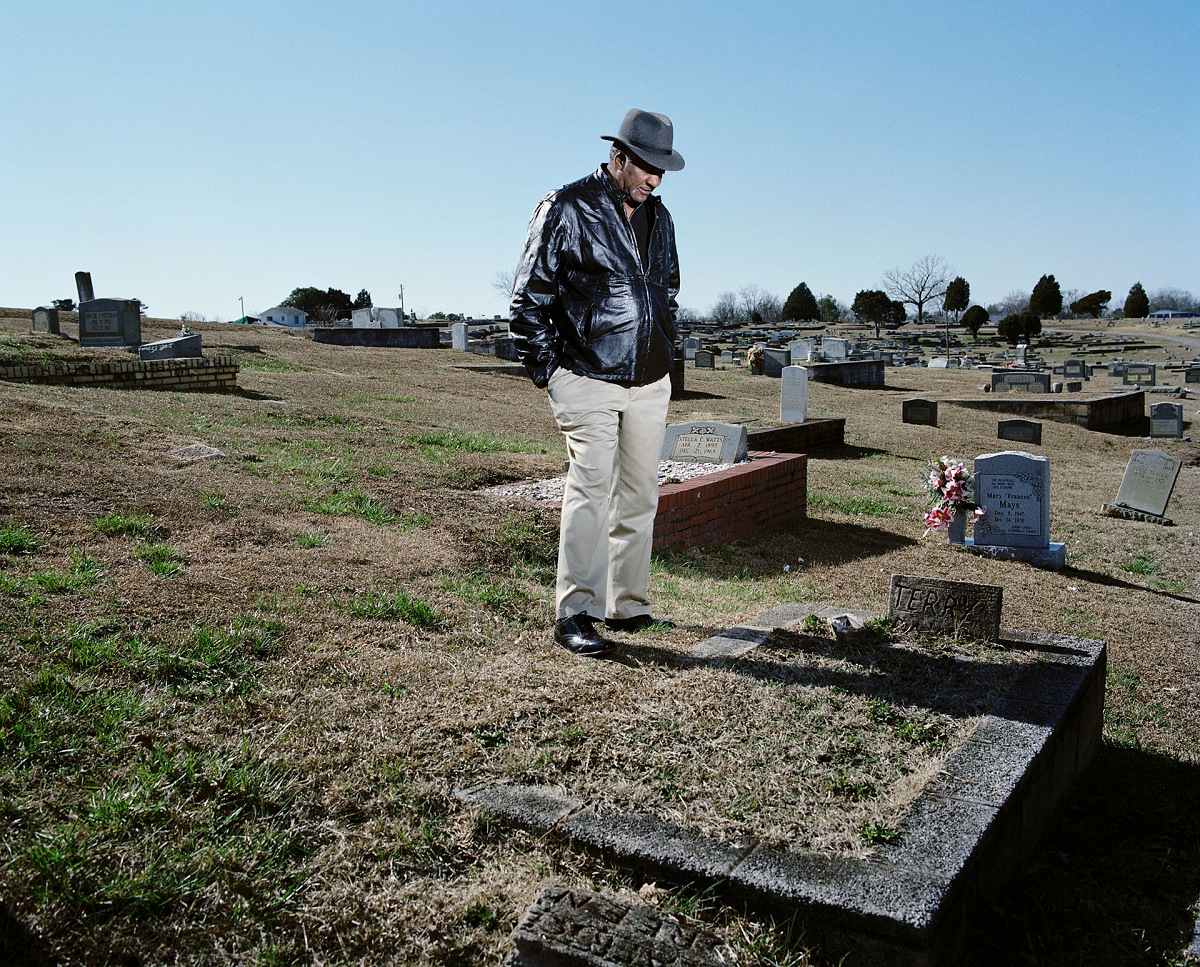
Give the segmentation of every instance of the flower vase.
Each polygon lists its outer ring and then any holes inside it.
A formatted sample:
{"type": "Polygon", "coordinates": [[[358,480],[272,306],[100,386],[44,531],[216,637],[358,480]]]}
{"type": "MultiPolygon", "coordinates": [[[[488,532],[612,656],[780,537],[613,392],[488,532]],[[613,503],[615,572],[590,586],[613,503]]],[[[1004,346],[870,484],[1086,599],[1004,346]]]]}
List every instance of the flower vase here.
{"type": "Polygon", "coordinates": [[[966,532],[967,516],[965,512],[959,511],[954,513],[948,528],[948,542],[952,544],[957,544],[961,545],[965,544],[966,536],[966,532]]]}
{"type": "Polygon", "coordinates": [[[753,362],[749,364],[750,374],[761,376],[764,372],[764,363],[760,362],[753,362]]]}

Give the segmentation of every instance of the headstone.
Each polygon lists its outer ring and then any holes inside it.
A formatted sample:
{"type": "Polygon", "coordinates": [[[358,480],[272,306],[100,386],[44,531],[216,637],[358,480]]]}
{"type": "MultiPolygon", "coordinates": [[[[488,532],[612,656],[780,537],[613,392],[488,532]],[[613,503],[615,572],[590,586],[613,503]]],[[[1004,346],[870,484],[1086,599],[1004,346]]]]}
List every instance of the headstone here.
{"type": "Polygon", "coordinates": [[[138,300],[106,299],[92,299],[79,305],[79,343],[81,347],[116,347],[135,346],[141,344],[140,307],[138,300]]]}
{"type": "Polygon", "coordinates": [[[807,421],[808,385],[808,371],[804,366],[790,365],[782,369],[780,421],[784,423],[800,423],[807,421]]]}
{"type": "Polygon", "coordinates": [[[1016,346],[1015,359],[1017,366],[1022,367],[1026,366],[1026,355],[1028,348],[1028,344],[1024,343],[1020,343],[1016,346]]]}
{"type": "Polygon", "coordinates": [[[827,359],[834,361],[838,361],[846,359],[849,354],[850,344],[848,340],[830,337],[823,337],[821,341],[821,350],[827,359]]]}
{"type": "Polygon", "coordinates": [[[189,333],[172,338],[144,344],[138,347],[139,358],[143,360],[202,357],[202,337],[200,333],[189,333]]]}
{"type": "Polygon", "coordinates": [[[662,967],[717,967],[730,963],[728,946],[711,933],[687,924],[657,908],[631,904],[612,896],[578,889],[557,886],[544,888],[512,932],[505,967],[545,967],[549,965],[584,967],[623,967],[634,964],[662,967]]]}
{"type": "Polygon", "coordinates": [[[685,462],[712,463],[735,463],[746,459],[748,450],[748,432],[745,426],[704,421],[667,425],[660,459],[685,462]]]}
{"type": "Polygon", "coordinates": [[[946,357],[934,357],[928,360],[927,368],[932,369],[945,369],[949,368],[949,359],[946,357]]]}
{"type": "Polygon", "coordinates": [[[81,305],[86,302],[93,301],[95,297],[90,273],[81,271],[75,273],[75,278],[77,289],[78,303],[81,305]]]}
{"type": "Polygon", "coordinates": [[[1130,364],[1126,361],[1113,361],[1108,364],[1107,372],[1110,377],[1123,377],[1126,367],[1130,364]]]}
{"type": "Polygon", "coordinates": [[[60,335],[59,311],[57,308],[38,307],[32,311],[32,332],[60,335]]]}
{"type": "Polygon", "coordinates": [[[791,354],[787,349],[767,348],[764,351],[764,375],[771,377],[781,377],[783,368],[791,364],[791,354]]]}
{"type": "Polygon", "coordinates": [[[452,349],[462,351],[467,351],[469,339],[468,334],[468,325],[464,322],[454,322],[451,327],[452,345],[452,349]]]}
{"type": "Polygon", "coordinates": [[[974,460],[975,500],[986,513],[974,522],[974,544],[979,545],[1000,545],[1008,547],[1046,548],[1049,543],[1050,506],[1049,501],[1050,464],[1049,457],[1035,455],[1020,451],[1006,451],[981,455],[974,460]]]}
{"type": "Polygon", "coordinates": [[[737,363],[737,358],[733,350],[723,350],[721,353],[721,362],[726,365],[733,365],[737,363]]]}
{"type": "Polygon", "coordinates": [[[1062,374],[1065,379],[1077,379],[1081,380],[1089,378],[1089,371],[1085,360],[1076,358],[1070,358],[1064,361],[1062,368],[1062,374]]]}
{"type": "Polygon", "coordinates": [[[1037,421],[1022,419],[1010,419],[998,421],[997,437],[1000,439],[1037,445],[1041,445],[1043,424],[1037,421]]]}
{"type": "Polygon", "coordinates": [[[786,345],[791,354],[793,359],[807,359],[810,353],[815,349],[816,343],[815,339],[808,337],[792,340],[786,345]]]}
{"type": "Polygon", "coordinates": [[[893,575],[890,589],[889,616],[907,627],[920,632],[977,640],[995,641],[999,638],[1003,590],[1001,586],[980,584],[904,575],[893,575]]]}
{"type": "Polygon", "coordinates": [[[495,357],[508,361],[520,361],[520,356],[515,339],[508,337],[497,337],[494,342],[493,346],[495,357]]]}
{"type": "Polygon", "coordinates": [[[1126,364],[1122,378],[1124,385],[1131,385],[1152,386],[1156,385],[1156,377],[1157,365],[1152,363],[1139,363],[1131,362],[1126,364]]]}
{"type": "Polygon", "coordinates": [[[701,368],[710,369],[714,368],[715,362],[714,354],[710,351],[704,350],[697,350],[694,359],[694,364],[695,368],[701,368]]]}
{"type": "Polygon", "coordinates": [[[1050,392],[1050,373],[1036,371],[1006,369],[994,370],[991,375],[991,392],[1006,392],[1015,390],[1045,393],[1050,392]]]}
{"type": "Polygon", "coordinates": [[[694,359],[696,352],[701,349],[702,343],[701,339],[694,337],[686,337],[683,342],[684,354],[684,358],[688,360],[694,359]]]}
{"type": "Polygon", "coordinates": [[[908,424],[938,426],[938,406],[937,401],[925,399],[915,398],[902,401],[902,422],[908,424]]]}
{"type": "Polygon", "coordinates": [[[1184,383],[1200,383],[1200,367],[1193,366],[1186,369],[1184,373],[1184,383]]]}
{"type": "Polygon", "coordinates": [[[1082,391],[1082,381],[1069,381],[1065,383],[1065,388],[1068,393],[1076,393],[1082,391]]]}
{"type": "Polygon", "coordinates": [[[1130,509],[1161,518],[1165,515],[1165,511],[1182,465],[1181,461],[1160,450],[1134,450],[1130,457],[1114,503],[1117,507],[1130,509]]]}
{"type": "Polygon", "coordinates": [[[1150,436],[1158,438],[1183,438],[1183,404],[1175,402],[1157,402],[1150,405],[1150,436]]]}

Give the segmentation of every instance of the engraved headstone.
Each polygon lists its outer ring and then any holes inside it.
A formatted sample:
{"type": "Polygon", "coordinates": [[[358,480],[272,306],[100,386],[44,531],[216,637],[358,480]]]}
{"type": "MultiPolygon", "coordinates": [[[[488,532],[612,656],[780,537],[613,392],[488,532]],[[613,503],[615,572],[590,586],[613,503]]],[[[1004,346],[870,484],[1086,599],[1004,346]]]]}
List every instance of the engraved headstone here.
{"type": "Polygon", "coordinates": [[[1016,346],[1015,357],[1015,362],[1017,366],[1023,367],[1027,365],[1026,360],[1026,355],[1028,348],[1028,344],[1024,343],[1020,343],[1016,346]]]}
{"type": "Polygon", "coordinates": [[[172,338],[143,344],[138,347],[139,358],[143,360],[202,357],[202,337],[200,333],[191,333],[172,338]]]}
{"type": "Polygon", "coordinates": [[[79,344],[83,347],[116,347],[135,346],[141,344],[140,307],[138,300],[105,299],[92,299],[79,305],[79,344]]]}
{"type": "Polygon", "coordinates": [[[815,349],[816,341],[811,337],[804,337],[806,338],[795,339],[788,342],[787,347],[791,353],[793,359],[807,359],[809,354],[815,349]]]}
{"type": "Polygon", "coordinates": [[[1037,445],[1041,445],[1043,424],[1037,421],[1022,419],[1010,419],[998,421],[997,436],[1000,439],[1037,445]]]}
{"type": "Polygon", "coordinates": [[[850,344],[848,340],[830,337],[823,337],[821,341],[821,350],[827,359],[834,361],[840,361],[846,359],[849,354],[850,344]]]}
{"type": "Polygon", "coordinates": [[[683,342],[684,358],[688,360],[694,359],[696,352],[701,349],[702,343],[701,339],[694,337],[686,337],[683,342]]]}
{"type": "Polygon", "coordinates": [[[714,368],[715,360],[714,354],[710,351],[704,350],[697,350],[694,359],[694,367],[699,368],[710,369],[714,368]]]}
{"type": "Polygon", "coordinates": [[[1119,506],[1159,517],[1163,517],[1182,465],[1181,461],[1160,450],[1135,450],[1131,454],[1114,503],[1119,506]]]}
{"type": "Polygon", "coordinates": [[[938,426],[938,402],[934,400],[915,398],[902,401],[902,422],[908,424],[938,426]]]}
{"type": "Polygon", "coordinates": [[[1123,385],[1135,385],[1152,386],[1156,385],[1157,365],[1152,363],[1137,363],[1131,362],[1126,364],[1122,375],[1123,385]]]}
{"type": "Polygon", "coordinates": [[[705,421],[669,425],[666,429],[660,459],[685,462],[712,463],[734,463],[746,459],[748,450],[748,432],[745,426],[705,421]]]}
{"type": "Polygon", "coordinates": [[[1076,358],[1070,358],[1064,361],[1062,368],[1063,379],[1081,380],[1089,378],[1088,368],[1085,360],[1076,358]]]}
{"type": "Polygon", "coordinates": [[[451,329],[452,350],[467,351],[469,342],[468,333],[468,325],[464,322],[453,322],[451,329]]]}
{"type": "Polygon", "coordinates": [[[991,375],[991,392],[1006,392],[1015,390],[1045,393],[1050,392],[1051,375],[1046,372],[1040,372],[1025,370],[1006,369],[994,370],[991,375]]]}
{"type": "Polygon", "coordinates": [[[979,640],[995,640],[999,638],[1003,588],[997,586],[896,574],[892,576],[889,604],[889,617],[916,631],[979,640]]]}
{"type": "Polygon", "coordinates": [[[1129,365],[1127,361],[1114,361],[1108,364],[1107,370],[1109,377],[1123,377],[1127,366],[1129,365]]]}
{"type": "Polygon", "coordinates": [[[807,421],[808,385],[808,371],[804,366],[790,365],[782,369],[780,420],[784,423],[795,423],[807,421]]]}
{"type": "Polygon", "coordinates": [[[1184,383],[1200,383],[1200,367],[1193,366],[1188,368],[1184,371],[1184,383]]]}
{"type": "Polygon", "coordinates": [[[1183,438],[1183,404],[1176,402],[1157,402],[1150,405],[1150,436],[1157,438],[1183,438]]]}
{"type": "Polygon", "coordinates": [[[78,302],[81,306],[84,302],[89,302],[95,299],[91,277],[89,272],[80,271],[75,273],[75,278],[77,289],[78,302]]]}
{"type": "Polygon", "coordinates": [[[1046,548],[1049,544],[1050,507],[1049,500],[1050,458],[1017,451],[1005,451],[998,453],[981,455],[974,460],[975,491],[976,501],[986,513],[974,523],[974,544],[978,546],[996,545],[1011,547],[1046,548]]]}
{"type": "Polygon", "coordinates": [[[791,364],[791,355],[788,350],[776,348],[766,348],[764,352],[764,375],[771,377],[781,377],[783,368],[791,364]]]}
{"type": "Polygon", "coordinates": [[[32,332],[60,335],[59,309],[55,308],[39,307],[32,311],[32,332]]]}

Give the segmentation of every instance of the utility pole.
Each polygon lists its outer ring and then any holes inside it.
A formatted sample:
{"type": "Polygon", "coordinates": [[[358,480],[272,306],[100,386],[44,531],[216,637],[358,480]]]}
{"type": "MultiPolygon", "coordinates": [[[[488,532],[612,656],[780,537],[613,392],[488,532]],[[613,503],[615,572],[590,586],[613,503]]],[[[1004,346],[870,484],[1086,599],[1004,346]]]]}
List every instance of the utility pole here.
{"type": "Polygon", "coordinates": [[[244,307],[244,297],[239,296],[239,301],[241,305],[241,315],[243,322],[246,318],[246,315],[244,307]]]}
{"type": "Polygon", "coordinates": [[[406,318],[404,310],[404,287],[401,283],[400,288],[399,297],[400,301],[401,317],[402,325],[406,318]]]}

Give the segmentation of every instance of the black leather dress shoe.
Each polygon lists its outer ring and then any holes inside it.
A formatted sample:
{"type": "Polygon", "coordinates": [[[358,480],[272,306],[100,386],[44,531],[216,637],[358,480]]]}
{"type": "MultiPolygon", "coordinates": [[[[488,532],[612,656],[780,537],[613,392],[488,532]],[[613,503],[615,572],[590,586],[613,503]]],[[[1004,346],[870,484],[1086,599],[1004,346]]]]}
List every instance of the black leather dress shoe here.
{"type": "Polygon", "coordinates": [[[652,627],[656,630],[667,630],[677,627],[674,623],[666,619],[656,618],[648,614],[644,614],[626,618],[609,618],[605,620],[606,626],[615,630],[636,632],[652,627]]]}
{"type": "Polygon", "coordinates": [[[594,625],[597,620],[585,613],[556,620],[554,628],[554,642],[576,655],[587,657],[599,657],[610,651],[614,643],[600,636],[595,630],[594,625]]]}

